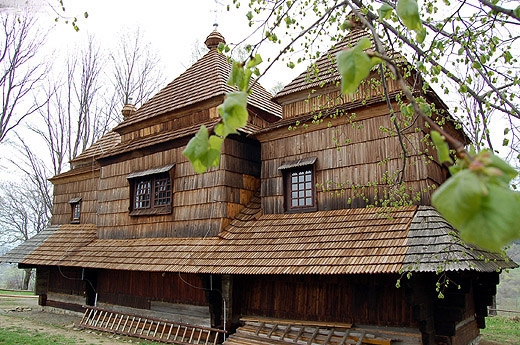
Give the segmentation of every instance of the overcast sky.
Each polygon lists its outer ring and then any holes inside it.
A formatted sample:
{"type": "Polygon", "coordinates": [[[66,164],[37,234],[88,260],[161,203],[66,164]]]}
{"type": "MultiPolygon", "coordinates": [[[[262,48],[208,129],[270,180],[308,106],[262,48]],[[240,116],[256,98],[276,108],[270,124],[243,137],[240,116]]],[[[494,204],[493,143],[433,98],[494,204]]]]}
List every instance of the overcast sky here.
{"type": "MultiPolygon", "coordinates": [[[[54,11],[51,6],[59,6],[59,0],[0,0],[0,11],[16,11],[29,4],[32,13],[36,15],[41,26],[45,28],[42,32],[46,32],[48,27],[52,28],[47,36],[46,48],[51,59],[59,62],[58,55],[71,56],[73,51],[86,44],[89,35],[94,35],[97,42],[108,51],[117,43],[116,39],[125,31],[134,32],[137,27],[143,35],[144,41],[149,42],[152,49],[158,53],[164,67],[165,85],[187,69],[193,62],[193,48],[197,43],[202,44],[207,36],[214,30],[214,23],[218,24],[218,30],[225,38],[228,44],[238,43],[246,37],[251,29],[248,27],[244,9],[227,11],[225,5],[214,0],[191,0],[187,1],[169,0],[148,0],[144,1],[128,0],[64,0],[65,14],[58,8],[54,11]],[[55,18],[61,15],[78,18],[79,32],[75,32],[70,24],[65,24],[62,17],[57,24],[55,18]],[[85,11],[89,14],[87,20],[82,16],[85,11]]],[[[289,83],[299,72],[282,69],[274,69],[259,82],[269,90],[279,83],[289,83]]],[[[0,177],[6,172],[5,161],[0,158],[0,177]]]]}
{"type": "MultiPolygon", "coordinates": [[[[165,74],[169,82],[191,65],[193,47],[196,42],[203,42],[214,28],[214,24],[218,23],[218,30],[225,38],[227,43],[237,43],[246,37],[249,28],[243,10],[233,10],[228,12],[223,4],[214,0],[191,0],[187,1],[167,0],[149,0],[145,1],[127,0],[64,0],[66,8],[66,15],[75,16],[79,19],[80,32],[76,33],[69,25],[62,24],[57,26],[53,33],[51,45],[66,49],[72,49],[89,34],[93,34],[104,44],[114,44],[114,40],[125,30],[133,31],[137,26],[144,34],[145,40],[151,42],[152,48],[158,52],[165,67],[165,74]],[[83,12],[88,12],[88,19],[83,18],[83,12]]],[[[288,83],[296,75],[287,71],[282,74],[274,73],[261,82],[266,88],[270,89],[278,82],[288,83]]],[[[58,4],[58,0],[30,0],[40,6],[41,18],[49,20],[50,25],[54,23],[55,14],[50,11],[47,1],[52,4],[58,4]]],[[[26,0],[2,0],[5,2],[26,0]]]]}

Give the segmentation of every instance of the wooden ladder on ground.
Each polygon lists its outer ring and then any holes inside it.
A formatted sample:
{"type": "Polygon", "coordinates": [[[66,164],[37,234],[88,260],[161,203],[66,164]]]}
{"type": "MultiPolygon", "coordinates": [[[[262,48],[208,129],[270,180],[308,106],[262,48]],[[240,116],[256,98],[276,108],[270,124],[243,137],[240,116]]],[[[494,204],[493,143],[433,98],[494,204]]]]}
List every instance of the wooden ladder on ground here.
{"type": "Polygon", "coordinates": [[[113,311],[97,307],[87,306],[85,312],[80,322],[79,326],[83,328],[107,332],[154,341],[174,344],[185,345],[194,344],[215,345],[223,340],[223,336],[227,331],[201,326],[193,325],[166,320],[113,311]]]}
{"type": "Polygon", "coordinates": [[[294,323],[274,320],[266,321],[262,320],[242,319],[245,323],[243,327],[238,328],[236,333],[230,336],[224,344],[229,345],[236,345],[281,344],[286,343],[308,345],[360,345],[364,344],[387,345],[391,345],[391,340],[368,333],[364,330],[352,329],[350,325],[313,325],[310,323],[294,323]]]}

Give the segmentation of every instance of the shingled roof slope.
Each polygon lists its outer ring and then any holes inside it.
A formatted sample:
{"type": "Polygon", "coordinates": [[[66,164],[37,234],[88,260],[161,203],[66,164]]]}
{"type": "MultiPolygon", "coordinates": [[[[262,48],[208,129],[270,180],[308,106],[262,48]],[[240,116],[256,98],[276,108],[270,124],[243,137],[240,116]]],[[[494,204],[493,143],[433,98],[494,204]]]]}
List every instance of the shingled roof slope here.
{"type": "Polygon", "coordinates": [[[406,258],[403,264],[405,269],[410,271],[429,272],[463,270],[474,270],[484,272],[496,271],[506,268],[514,268],[519,266],[499,253],[494,253],[485,251],[471,244],[463,244],[453,228],[432,206],[420,206],[412,222],[408,235],[408,240],[406,258]]]}
{"type": "Polygon", "coordinates": [[[67,255],[75,252],[95,240],[97,232],[95,224],[68,224],[64,225],[56,225],[50,226],[1,257],[0,262],[21,263],[29,263],[33,265],[45,265],[50,264],[67,266],[65,259],[67,255]]]}
{"type": "MultiPolygon", "coordinates": [[[[115,128],[116,130],[142,121],[146,119],[180,109],[217,96],[223,96],[227,93],[236,90],[226,83],[231,71],[231,65],[228,61],[226,56],[218,52],[217,46],[211,46],[210,50],[199,60],[185,71],[148,101],[132,115],[115,128]]],[[[259,109],[267,112],[277,117],[281,117],[281,107],[277,104],[271,101],[272,95],[258,83],[254,83],[253,91],[248,100],[248,104],[259,109]]],[[[216,36],[221,34],[213,31],[208,38],[216,36]]]]}
{"type": "Polygon", "coordinates": [[[499,255],[476,249],[471,256],[472,249],[459,245],[446,257],[441,256],[445,249],[453,245],[452,228],[445,222],[438,222],[440,217],[434,209],[414,206],[395,209],[361,208],[288,214],[262,214],[259,196],[217,237],[203,238],[148,238],[116,240],[95,238],[95,229],[89,226],[69,225],[59,227],[44,241],[28,255],[20,256],[21,263],[29,265],[59,265],[92,268],[170,272],[226,274],[343,274],[398,273],[403,268],[418,271],[435,271],[443,258],[448,259],[447,271],[471,270],[490,272],[500,269],[518,267],[515,263],[506,260],[499,255]]]}
{"type": "Polygon", "coordinates": [[[301,91],[319,87],[322,85],[335,82],[339,82],[341,78],[336,66],[336,56],[341,50],[355,46],[361,38],[370,36],[364,29],[352,29],[344,39],[339,42],[328,51],[319,57],[314,64],[314,66],[318,72],[317,76],[307,70],[303,72],[275,95],[275,99],[301,91]]]}
{"type": "Polygon", "coordinates": [[[102,155],[121,142],[120,135],[114,131],[110,131],[104,135],[87,149],[77,156],[70,161],[73,164],[77,164],[84,161],[93,160],[98,157],[102,155]]]}

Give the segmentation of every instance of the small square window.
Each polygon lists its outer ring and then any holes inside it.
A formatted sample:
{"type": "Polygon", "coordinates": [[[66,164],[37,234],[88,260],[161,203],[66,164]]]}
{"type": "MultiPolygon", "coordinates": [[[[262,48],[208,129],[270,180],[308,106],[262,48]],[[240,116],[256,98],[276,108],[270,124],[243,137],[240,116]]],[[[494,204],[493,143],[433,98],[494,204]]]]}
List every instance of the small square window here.
{"type": "Polygon", "coordinates": [[[130,215],[139,215],[160,214],[171,213],[172,209],[172,204],[171,171],[173,166],[165,167],[132,174],[127,177],[129,181],[131,190],[131,194],[130,215]]]}
{"type": "Polygon", "coordinates": [[[314,170],[315,157],[312,157],[284,163],[278,169],[282,171],[284,180],[285,204],[285,208],[287,212],[313,211],[317,210],[315,193],[314,170]]]}
{"type": "Polygon", "coordinates": [[[315,209],[314,192],[314,184],[312,183],[313,177],[313,171],[312,167],[307,167],[300,169],[290,170],[286,172],[286,180],[291,182],[286,184],[286,194],[290,200],[286,200],[287,210],[311,210],[315,209]]]}

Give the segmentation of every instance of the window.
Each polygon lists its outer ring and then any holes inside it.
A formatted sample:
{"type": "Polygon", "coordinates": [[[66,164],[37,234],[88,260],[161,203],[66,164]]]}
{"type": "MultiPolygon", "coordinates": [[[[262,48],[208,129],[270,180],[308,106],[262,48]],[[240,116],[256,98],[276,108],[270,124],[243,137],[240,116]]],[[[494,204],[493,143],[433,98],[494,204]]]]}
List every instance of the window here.
{"type": "Polygon", "coordinates": [[[313,211],[317,210],[315,192],[314,169],[314,164],[316,161],[316,157],[283,163],[279,168],[283,173],[284,182],[285,210],[288,212],[309,211],[313,211]]]}
{"type": "Polygon", "coordinates": [[[81,202],[82,198],[78,197],[79,198],[72,198],[69,202],[70,206],[71,204],[71,223],[78,223],[80,222],[81,210],[81,202]]]}
{"type": "Polygon", "coordinates": [[[130,215],[163,214],[172,212],[172,187],[171,178],[173,165],[164,167],[130,174],[127,177],[129,181],[131,190],[131,196],[130,215]]]}

